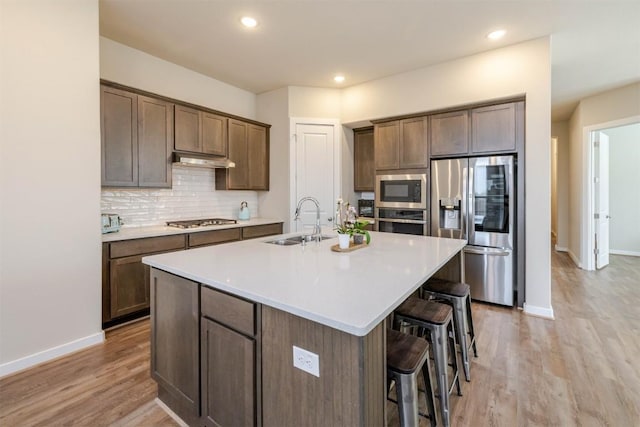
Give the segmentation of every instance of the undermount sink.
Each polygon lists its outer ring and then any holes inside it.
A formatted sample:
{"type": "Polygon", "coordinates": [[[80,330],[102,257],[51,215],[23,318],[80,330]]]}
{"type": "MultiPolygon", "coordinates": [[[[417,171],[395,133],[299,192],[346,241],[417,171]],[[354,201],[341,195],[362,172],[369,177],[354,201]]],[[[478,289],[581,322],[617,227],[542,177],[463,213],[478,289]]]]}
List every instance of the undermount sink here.
{"type": "MultiPolygon", "coordinates": [[[[315,237],[311,235],[302,235],[290,237],[285,240],[287,240],[296,241],[294,242],[301,243],[304,239],[304,241],[309,242],[315,240],[315,237]]],[[[324,240],[332,238],[331,236],[325,236],[321,235],[319,240],[324,240]]]]}
{"type": "MultiPolygon", "coordinates": [[[[310,235],[301,235],[299,236],[294,236],[286,238],[282,238],[265,242],[268,243],[277,245],[284,246],[296,245],[302,243],[303,241],[308,242],[315,240],[314,236],[310,235]]],[[[319,239],[324,240],[332,238],[331,236],[327,236],[321,235],[319,239]]]]}
{"type": "Polygon", "coordinates": [[[278,240],[273,240],[265,242],[266,243],[268,243],[283,246],[287,246],[299,244],[301,242],[294,241],[287,239],[276,239],[278,240]]]}

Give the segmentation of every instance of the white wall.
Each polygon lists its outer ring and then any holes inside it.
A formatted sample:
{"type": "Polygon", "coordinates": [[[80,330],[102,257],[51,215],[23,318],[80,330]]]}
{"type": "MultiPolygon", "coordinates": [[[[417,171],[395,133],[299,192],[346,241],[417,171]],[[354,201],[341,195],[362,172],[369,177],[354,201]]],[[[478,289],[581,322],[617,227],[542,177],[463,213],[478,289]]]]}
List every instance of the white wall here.
{"type": "Polygon", "coordinates": [[[101,318],[100,155],[98,0],[70,0],[54,2],[45,0],[2,0],[0,4],[0,50],[1,54],[0,97],[0,150],[2,163],[0,177],[0,376],[81,347],[102,341],[101,318]]]}
{"type": "Polygon", "coordinates": [[[341,90],[337,89],[302,87],[291,86],[289,89],[289,113],[290,117],[305,118],[324,118],[339,119],[341,116],[341,90]]]}
{"type": "Polygon", "coordinates": [[[569,149],[570,145],[569,128],[569,121],[552,122],[552,136],[557,138],[557,164],[556,209],[557,225],[556,248],[560,250],[568,250],[569,228],[569,149]]]}
{"type": "Polygon", "coordinates": [[[343,200],[348,201],[357,207],[357,202],[361,194],[354,191],[354,134],[352,129],[342,125],[342,134],[341,157],[342,162],[341,169],[341,189],[340,196],[343,200]]]}
{"type": "Polygon", "coordinates": [[[256,113],[256,95],[252,93],[222,82],[124,45],[104,37],[100,37],[100,75],[103,79],[168,97],[251,119],[255,119],[256,113]]]}
{"type": "Polygon", "coordinates": [[[526,94],[526,301],[527,311],[552,317],[550,285],[550,140],[550,42],[547,37],[524,43],[475,55],[347,88],[343,91],[342,114],[342,123],[361,123],[365,120],[426,111],[517,95],[526,94]]]}
{"type": "Polygon", "coordinates": [[[634,254],[640,256],[640,193],[640,123],[636,124],[603,130],[610,138],[609,149],[610,172],[609,189],[610,223],[610,240],[609,245],[611,252],[626,254],[634,254]]]}
{"type": "Polygon", "coordinates": [[[261,213],[265,217],[277,218],[284,220],[284,232],[289,232],[289,220],[292,216],[294,210],[290,205],[290,149],[291,145],[289,134],[289,88],[282,88],[261,94],[257,98],[257,116],[258,120],[271,124],[270,135],[270,192],[259,192],[259,201],[261,213]]]}
{"type": "Polygon", "coordinates": [[[587,163],[587,153],[588,135],[585,128],[616,121],[640,115],[640,83],[635,83],[586,98],[580,101],[570,119],[570,152],[569,225],[569,252],[578,266],[585,267],[590,250],[587,243],[588,225],[586,214],[589,201],[587,172],[584,167],[587,163]]]}

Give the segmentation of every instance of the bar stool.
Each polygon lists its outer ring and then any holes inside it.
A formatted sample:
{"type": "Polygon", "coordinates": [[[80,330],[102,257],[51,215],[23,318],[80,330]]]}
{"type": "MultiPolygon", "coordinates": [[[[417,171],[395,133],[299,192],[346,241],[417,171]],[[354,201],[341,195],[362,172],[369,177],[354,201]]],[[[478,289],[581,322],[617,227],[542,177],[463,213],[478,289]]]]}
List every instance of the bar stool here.
{"type": "Polygon", "coordinates": [[[418,381],[418,374],[422,370],[425,386],[425,395],[427,404],[428,414],[432,427],[436,427],[435,409],[433,393],[431,384],[428,357],[429,353],[429,347],[426,340],[391,329],[387,329],[387,348],[386,352],[388,381],[395,380],[397,392],[397,401],[401,427],[415,427],[419,426],[418,381]]]}
{"type": "Polygon", "coordinates": [[[455,384],[458,396],[462,396],[459,377],[456,353],[456,343],[454,327],[452,317],[452,308],[448,305],[411,296],[394,311],[394,325],[396,330],[404,323],[422,328],[428,333],[434,358],[436,379],[442,422],[446,427],[450,425],[449,396],[455,384]],[[451,366],[453,370],[452,380],[450,385],[448,378],[449,352],[451,353],[451,366]]]}
{"type": "Polygon", "coordinates": [[[454,324],[457,335],[457,341],[460,347],[465,377],[466,381],[470,381],[470,372],[469,349],[473,348],[474,356],[477,357],[477,351],[471,309],[470,288],[468,284],[462,283],[436,278],[430,278],[422,287],[424,299],[434,298],[442,301],[452,306],[454,324]]]}

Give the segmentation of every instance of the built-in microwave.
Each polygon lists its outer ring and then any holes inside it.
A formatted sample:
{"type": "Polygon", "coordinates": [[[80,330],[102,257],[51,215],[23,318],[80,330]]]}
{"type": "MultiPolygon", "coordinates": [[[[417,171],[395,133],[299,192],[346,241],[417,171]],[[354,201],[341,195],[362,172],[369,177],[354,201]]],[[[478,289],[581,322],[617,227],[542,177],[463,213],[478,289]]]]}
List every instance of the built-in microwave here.
{"type": "Polygon", "coordinates": [[[375,200],[375,208],[417,209],[427,209],[427,174],[391,174],[387,175],[376,175],[375,200]]]}

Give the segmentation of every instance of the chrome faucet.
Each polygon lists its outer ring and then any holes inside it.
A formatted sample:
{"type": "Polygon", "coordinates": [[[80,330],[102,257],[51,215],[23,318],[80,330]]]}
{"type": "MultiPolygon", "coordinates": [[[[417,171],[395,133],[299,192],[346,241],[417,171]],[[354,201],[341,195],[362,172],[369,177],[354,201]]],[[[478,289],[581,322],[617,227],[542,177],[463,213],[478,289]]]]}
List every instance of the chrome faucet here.
{"type": "Polygon", "coordinates": [[[318,200],[312,197],[303,197],[298,203],[295,212],[294,221],[299,219],[300,213],[300,209],[303,203],[307,201],[310,201],[314,203],[316,207],[316,222],[312,236],[314,236],[319,239],[321,234],[320,219],[320,208],[318,200]]]}

